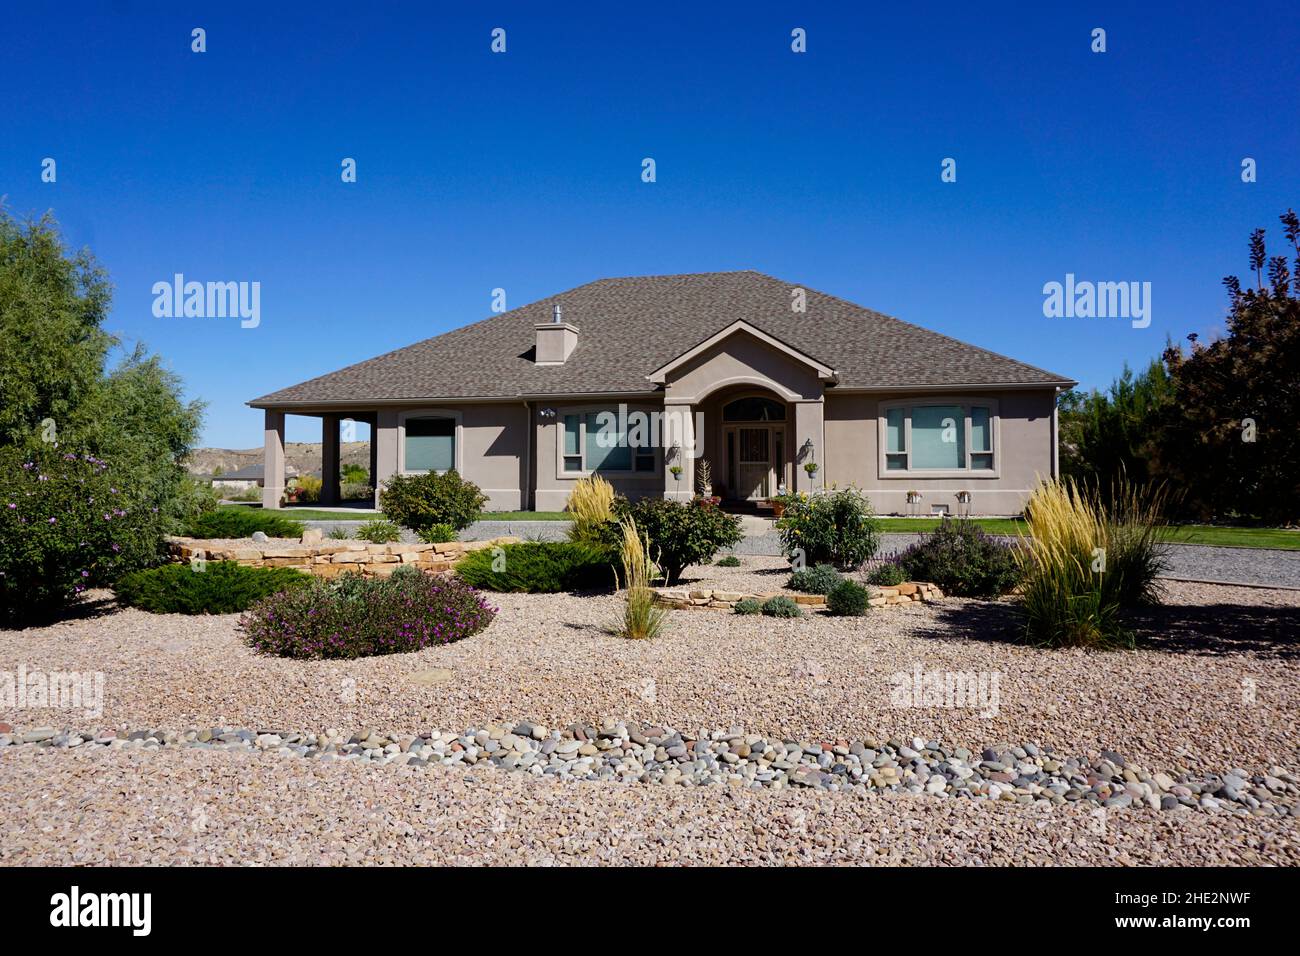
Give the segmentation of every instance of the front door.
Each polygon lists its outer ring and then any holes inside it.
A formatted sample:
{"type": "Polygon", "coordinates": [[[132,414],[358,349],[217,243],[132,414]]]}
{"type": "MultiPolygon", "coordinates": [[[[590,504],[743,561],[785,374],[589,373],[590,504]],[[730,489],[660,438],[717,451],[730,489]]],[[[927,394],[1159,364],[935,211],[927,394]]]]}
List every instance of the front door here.
{"type": "Polygon", "coordinates": [[[768,498],[775,494],[776,476],[776,449],[779,427],[758,425],[737,427],[735,445],[737,457],[736,464],[736,497],[751,500],[760,500],[768,498]]]}

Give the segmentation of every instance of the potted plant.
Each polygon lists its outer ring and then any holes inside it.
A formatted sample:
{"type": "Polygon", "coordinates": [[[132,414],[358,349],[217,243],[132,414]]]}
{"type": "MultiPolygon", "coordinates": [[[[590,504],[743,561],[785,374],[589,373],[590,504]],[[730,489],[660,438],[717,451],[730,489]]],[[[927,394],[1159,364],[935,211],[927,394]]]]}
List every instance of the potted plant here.
{"type": "Polygon", "coordinates": [[[814,478],[819,469],[819,465],[814,461],[809,461],[804,464],[803,467],[810,479],[814,478]]]}

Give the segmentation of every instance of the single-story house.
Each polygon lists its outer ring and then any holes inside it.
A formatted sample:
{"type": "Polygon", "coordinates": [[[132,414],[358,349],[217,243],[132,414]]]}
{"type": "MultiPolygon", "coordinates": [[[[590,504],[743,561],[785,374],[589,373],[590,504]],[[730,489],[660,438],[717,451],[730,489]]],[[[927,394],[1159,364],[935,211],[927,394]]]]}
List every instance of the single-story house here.
{"type": "Polygon", "coordinates": [[[789,491],[854,486],[867,492],[879,513],[1017,514],[1038,478],[1058,470],[1056,396],[1075,381],[817,291],[752,271],[601,279],[249,401],[265,411],[265,502],[276,503],[284,484],[284,415],[292,413],[322,418],[325,485],[321,503],[337,501],[340,420],[366,421],[372,426],[371,459],[377,487],[394,474],[453,468],[484,489],[490,510],[562,510],[575,480],[596,472],[623,494],[687,499],[694,493],[698,458],[710,464],[714,493],[735,501],[756,501],[789,491]]]}
{"type": "MultiPolygon", "coordinates": [[[[265,483],[264,479],[265,471],[264,464],[250,464],[233,471],[213,476],[211,482],[213,488],[220,491],[245,491],[254,487],[263,487],[265,483]]],[[[291,466],[285,466],[282,479],[297,477],[297,470],[291,466]]]]}

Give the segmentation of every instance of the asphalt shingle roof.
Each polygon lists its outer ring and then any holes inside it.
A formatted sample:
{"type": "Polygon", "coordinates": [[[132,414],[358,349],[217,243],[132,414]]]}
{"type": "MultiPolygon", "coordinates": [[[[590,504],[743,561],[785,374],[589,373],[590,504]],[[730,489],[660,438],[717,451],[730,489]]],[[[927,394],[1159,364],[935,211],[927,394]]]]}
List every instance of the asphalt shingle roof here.
{"type": "Polygon", "coordinates": [[[814,290],[752,271],[602,279],[252,400],[251,405],[485,398],[652,391],[646,375],[740,319],[837,371],[839,388],[859,388],[952,385],[1073,385],[1069,379],[814,290]],[[563,366],[536,366],[533,361],[536,324],[551,321],[553,305],[561,304],[564,320],[579,328],[577,348],[563,366]],[[806,313],[791,310],[791,289],[806,288],[806,313]]]}

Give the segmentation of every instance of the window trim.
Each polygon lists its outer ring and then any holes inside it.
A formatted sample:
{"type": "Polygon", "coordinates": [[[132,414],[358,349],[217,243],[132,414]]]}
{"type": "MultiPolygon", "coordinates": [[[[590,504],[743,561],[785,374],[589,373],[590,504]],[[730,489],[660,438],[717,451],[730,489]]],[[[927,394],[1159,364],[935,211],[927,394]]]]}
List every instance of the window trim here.
{"type": "MultiPolygon", "coordinates": [[[[398,474],[415,475],[427,474],[430,470],[421,469],[408,470],[406,466],[406,423],[408,419],[433,418],[442,418],[454,420],[453,470],[463,476],[463,414],[458,410],[446,408],[422,408],[399,411],[397,423],[398,474]]],[[[447,470],[435,471],[444,474],[447,470]]]]}
{"type": "Polygon", "coordinates": [[[884,401],[878,403],[877,420],[878,478],[882,480],[905,478],[942,478],[959,477],[975,480],[997,479],[1001,477],[1002,450],[1001,419],[998,399],[977,396],[937,396],[930,397],[884,401]],[[913,469],[911,465],[914,448],[912,436],[912,416],[910,409],[919,406],[961,406],[966,464],[962,468],[929,469],[913,469]],[[992,443],[991,452],[972,451],[971,406],[987,407],[989,411],[989,431],[992,443]],[[904,409],[903,422],[904,452],[887,452],[887,414],[890,409],[904,409]],[[992,469],[971,469],[972,455],[992,454],[992,469]],[[887,469],[887,456],[902,454],[907,456],[907,469],[887,469]]]}
{"type": "MultiPolygon", "coordinates": [[[[586,415],[607,412],[618,413],[619,404],[609,405],[596,404],[579,406],[558,407],[554,418],[556,458],[556,480],[577,480],[598,474],[604,477],[653,479],[662,480],[663,468],[663,448],[654,445],[648,446],[653,454],[654,466],[651,470],[635,470],[639,449],[632,448],[630,469],[592,471],[587,466],[586,441],[586,415]],[[579,419],[578,449],[583,468],[578,471],[565,470],[565,459],[574,456],[565,454],[565,417],[576,414],[579,419]]],[[[641,412],[648,416],[663,409],[628,407],[628,413],[641,412]]],[[[642,452],[639,457],[648,457],[642,452]]]]}

